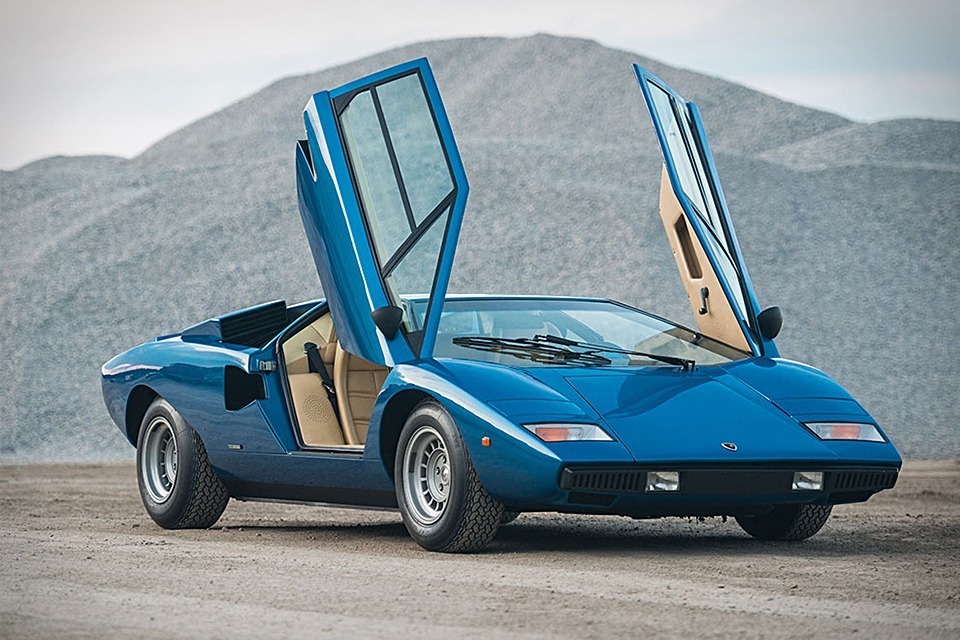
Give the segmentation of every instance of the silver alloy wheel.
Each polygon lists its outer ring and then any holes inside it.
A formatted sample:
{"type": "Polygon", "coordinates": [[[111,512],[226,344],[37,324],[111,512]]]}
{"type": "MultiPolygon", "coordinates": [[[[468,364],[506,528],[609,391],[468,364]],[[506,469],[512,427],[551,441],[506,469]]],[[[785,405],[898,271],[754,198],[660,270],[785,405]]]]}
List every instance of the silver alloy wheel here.
{"type": "Polygon", "coordinates": [[[165,417],[157,416],[149,424],[143,440],[143,450],[140,462],[140,472],[144,486],[151,499],[157,503],[164,503],[169,497],[175,484],[177,471],[177,444],[175,432],[165,417]]]}
{"type": "Polygon", "coordinates": [[[412,435],[405,448],[403,459],[403,487],[406,503],[410,510],[410,514],[419,525],[428,526],[437,522],[442,516],[446,507],[450,489],[451,473],[449,458],[445,443],[437,430],[430,426],[421,426],[412,435]]]}

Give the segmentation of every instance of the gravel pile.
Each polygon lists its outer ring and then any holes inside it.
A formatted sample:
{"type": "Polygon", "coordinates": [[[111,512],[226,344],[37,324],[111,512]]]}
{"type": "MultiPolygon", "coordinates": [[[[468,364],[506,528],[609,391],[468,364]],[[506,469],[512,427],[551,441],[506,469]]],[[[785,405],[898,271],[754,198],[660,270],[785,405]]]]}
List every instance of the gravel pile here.
{"type": "Polygon", "coordinates": [[[643,64],[701,106],[745,256],[762,304],[782,306],[787,320],[779,344],[784,355],[821,367],[850,389],[881,422],[908,456],[957,457],[960,449],[952,403],[960,394],[960,292],[957,206],[960,201],[960,123],[914,120],[862,124],[785,102],[734,84],[582,40],[539,35],[520,39],[463,39],[416,44],[320,72],[286,79],[180,130],[131,160],[107,157],[49,158],[0,175],[0,249],[4,276],[0,283],[0,372],[0,460],[33,461],[127,458],[133,452],[107,418],[99,392],[99,365],[122,350],[211,316],[272,299],[303,300],[322,295],[296,209],[293,149],[302,132],[301,110],[310,93],[423,54],[431,59],[466,164],[472,191],[450,291],[600,295],[613,297],[694,325],[656,212],[660,163],[655,139],[630,64],[643,64]]]}

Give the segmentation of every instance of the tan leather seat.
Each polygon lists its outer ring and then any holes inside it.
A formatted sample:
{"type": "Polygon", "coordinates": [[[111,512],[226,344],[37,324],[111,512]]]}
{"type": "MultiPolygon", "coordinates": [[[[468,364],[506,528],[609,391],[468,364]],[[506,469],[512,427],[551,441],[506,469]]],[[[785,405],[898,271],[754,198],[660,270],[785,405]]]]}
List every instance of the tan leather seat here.
{"type": "Polygon", "coordinates": [[[387,367],[375,364],[353,355],[343,350],[338,343],[334,360],[334,385],[337,390],[337,400],[346,444],[361,444],[365,443],[370,420],[376,399],[389,371],[387,367]]]}
{"type": "Polygon", "coordinates": [[[287,363],[288,381],[303,444],[310,447],[327,446],[341,446],[347,443],[333,407],[322,385],[322,379],[318,374],[309,372],[309,365],[302,346],[306,342],[314,342],[321,345],[321,355],[329,371],[333,371],[337,345],[336,339],[331,326],[328,341],[312,325],[284,344],[285,363],[287,363]]]}
{"type": "Polygon", "coordinates": [[[320,376],[314,373],[289,374],[288,380],[303,443],[307,446],[334,446],[346,444],[337,417],[322,385],[320,376]]]}

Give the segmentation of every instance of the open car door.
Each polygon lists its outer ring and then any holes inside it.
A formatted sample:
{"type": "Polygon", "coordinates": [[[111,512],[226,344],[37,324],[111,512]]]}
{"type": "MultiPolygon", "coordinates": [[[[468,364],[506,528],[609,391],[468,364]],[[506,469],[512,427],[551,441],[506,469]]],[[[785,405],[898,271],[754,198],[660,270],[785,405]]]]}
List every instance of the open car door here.
{"type": "Polygon", "coordinates": [[[304,109],[306,140],[300,141],[297,154],[297,182],[300,212],[341,345],[346,351],[372,362],[387,366],[431,355],[460,230],[468,186],[454,138],[427,59],[418,59],[380,72],[330,91],[314,94],[304,109]],[[429,296],[425,313],[414,313],[406,298],[419,294],[429,296]]]}
{"type": "Polygon", "coordinates": [[[660,192],[660,213],[687,294],[701,333],[747,352],[774,355],[776,348],[771,341],[763,341],[757,329],[757,303],[735,234],[697,107],[685,100],[658,78],[641,67],[633,65],[654,124],[664,160],[660,192]]]}

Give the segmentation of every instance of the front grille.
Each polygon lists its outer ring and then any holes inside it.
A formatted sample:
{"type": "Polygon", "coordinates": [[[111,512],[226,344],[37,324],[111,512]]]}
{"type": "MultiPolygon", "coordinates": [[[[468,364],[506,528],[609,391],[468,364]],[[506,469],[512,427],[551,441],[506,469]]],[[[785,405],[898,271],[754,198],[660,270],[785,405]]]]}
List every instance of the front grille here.
{"type": "MultiPolygon", "coordinates": [[[[754,468],[700,469],[673,469],[680,472],[680,493],[707,495],[765,494],[772,495],[787,494],[792,492],[793,469],[758,469],[754,468]]],[[[648,468],[587,468],[566,467],[560,475],[559,488],[573,491],[624,494],[645,493],[648,468]]],[[[893,469],[826,470],[824,481],[824,491],[829,493],[862,492],[870,493],[891,488],[895,485],[898,471],[893,469]]],[[[672,470],[667,466],[657,470],[672,470]]]]}
{"type": "Polygon", "coordinates": [[[880,490],[893,488],[897,479],[898,472],[894,470],[871,470],[869,471],[844,471],[828,472],[825,484],[826,491],[851,491],[880,490]]]}
{"type": "Polygon", "coordinates": [[[624,493],[644,492],[647,472],[639,470],[575,470],[567,468],[562,474],[560,484],[561,488],[582,491],[590,491],[624,493]]]}

